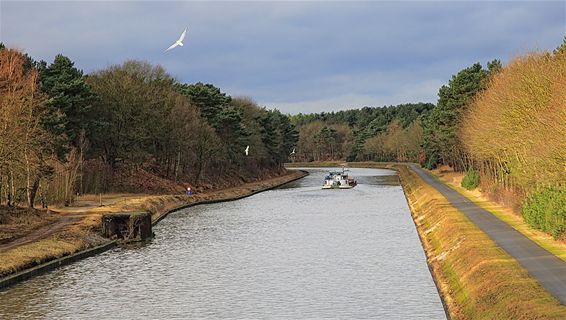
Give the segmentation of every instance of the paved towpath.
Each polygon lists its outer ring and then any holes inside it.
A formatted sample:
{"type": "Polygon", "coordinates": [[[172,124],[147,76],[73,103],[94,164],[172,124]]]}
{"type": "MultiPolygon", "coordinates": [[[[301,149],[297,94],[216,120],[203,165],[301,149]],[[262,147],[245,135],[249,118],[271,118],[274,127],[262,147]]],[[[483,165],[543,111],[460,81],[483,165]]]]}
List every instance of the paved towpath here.
{"type": "Polygon", "coordinates": [[[426,182],[435,188],[445,196],[451,203],[455,207],[465,215],[510,255],[516,259],[529,273],[532,276],[564,305],[566,305],[566,262],[560,259],[543,248],[486,210],[482,208],[458,192],[452,189],[433,177],[427,172],[415,164],[411,164],[410,168],[415,172],[426,182]]]}

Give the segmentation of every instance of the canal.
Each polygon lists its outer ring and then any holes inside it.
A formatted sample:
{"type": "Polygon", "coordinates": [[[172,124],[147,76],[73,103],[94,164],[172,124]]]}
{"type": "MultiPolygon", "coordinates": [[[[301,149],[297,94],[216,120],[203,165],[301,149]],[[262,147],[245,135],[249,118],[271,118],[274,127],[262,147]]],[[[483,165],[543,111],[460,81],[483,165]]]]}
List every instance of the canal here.
{"type": "Polygon", "coordinates": [[[309,169],[311,175],[277,189],[258,194],[238,201],[198,206],[171,214],[154,228],[156,238],[144,245],[115,249],[61,268],[0,292],[0,319],[151,319],[236,318],[317,319],[321,318],[404,319],[442,319],[446,318],[402,190],[394,171],[375,169],[352,169],[351,174],[360,182],[356,188],[349,190],[320,190],[327,169],[309,169]]]}

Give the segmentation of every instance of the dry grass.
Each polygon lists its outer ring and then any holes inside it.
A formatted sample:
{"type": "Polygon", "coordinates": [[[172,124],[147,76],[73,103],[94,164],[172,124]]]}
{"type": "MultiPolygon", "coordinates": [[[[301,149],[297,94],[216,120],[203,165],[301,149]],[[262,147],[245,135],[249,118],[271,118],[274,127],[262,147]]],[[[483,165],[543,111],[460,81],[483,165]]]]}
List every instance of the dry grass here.
{"type": "Polygon", "coordinates": [[[543,288],[516,261],[497,246],[494,242],[448,202],[437,190],[423,182],[417,175],[404,166],[398,166],[400,175],[411,210],[431,267],[452,319],[564,319],[566,315],[566,307],[563,306],[543,288]]]}
{"type": "Polygon", "coordinates": [[[62,241],[54,237],[52,238],[44,239],[30,244],[21,246],[5,252],[0,252],[0,273],[0,277],[5,276],[23,269],[35,266],[41,263],[74,253],[81,249],[82,245],[80,241],[62,241]]]}
{"type": "Polygon", "coordinates": [[[24,208],[11,208],[4,206],[0,206],[0,244],[6,243],[17,239],[27,234],[40,227],[44,226],[57,220],[61,216],[42,210],[24,208]]]}
{"type": "Polygon", "coordinates": [[[76,223],[71,224],[65,228],[45,238],[7,250],[0,251],[0,277],[2,277],[33,266],[58,258],[79,252],[79,251],[102,244],[108,240],[99,236],[97,232],[100,224],[100,219],[93,219],[93,217],[86,217],[76,223]]]}
{"type": "Polygon", "coordinates": [[[564,261],[566,261],[566,242],[553,239],[551,235],[532,228],[525,222],[520,213],[515,210],[511,207],[490,200],[486,194],[479,189],[471,190],[467,190],[460,185],[462,179],[465,173],[455,172],[448,168],[443,168],[432,171],[438,178],[452,188],[468,198],[481,207],[493,214],[501,220],[505,222],[524,235],[564,261]]]}

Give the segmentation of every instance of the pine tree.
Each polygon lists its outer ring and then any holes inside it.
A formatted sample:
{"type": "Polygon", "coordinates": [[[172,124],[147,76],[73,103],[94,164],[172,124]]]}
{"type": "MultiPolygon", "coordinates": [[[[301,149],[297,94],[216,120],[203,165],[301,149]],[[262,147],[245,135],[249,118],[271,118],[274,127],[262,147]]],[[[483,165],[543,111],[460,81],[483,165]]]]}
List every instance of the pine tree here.
{"type": "Polygon", "coordinates": [[[563,40],[563,43],[552,52],[556,55],[562,54],[566,54],[566,35],[563,40]]]}
{"type": "Polygon", "coordinates": [[[48,95],[48,116],[43,119],[43,124],[46,129],[60,137],[58,143],[58,154],[61,158],[68,151],[69,147],[78,147],[81,142],[81,135],[89,130],[90,122],[89,112],[96,97],[90,86],[85,82],[85,78],[82,71],[74,67],[74,63],[68,58],[62,55],[57,55],[52,64],[42,70],[40,74],[40,82],[42,92],[48,95]]]}
{"type": "Polygon", "coordinates": [[[198,83],[189,85],[185,84],[179,85],[177,87],[179,91],[186,96],[189,97],[192,104],[198,107],[202,115],[212,127],[219,129],[220,125],[217,120],[217,118],[222,110],[229,105],[231,101],[231,97],[220,91],[220,89],[211,84],[205,84],[198,82],[198,83]]]}
{"type": "MultiPolygon", "coordinates": [[[[425,124],[425,140],[424,145],[427,156],[427,167],[434,168],[439,163],[447,164],[461,169],[464,165],[462,158],[461,145],[458,140],[457,133],[461,116],[466,109],[472,98],[476,93],[484,88],[485,80],[489,74],[478,62],[470,67],[464,69],[452,77],[448,84],[441,87],[438,94],[439,97],[437,105],[430,114],[425,124]]],[[[490,64],[490,68],[496,70],[498,66],[497,60],[490,64]]]]}

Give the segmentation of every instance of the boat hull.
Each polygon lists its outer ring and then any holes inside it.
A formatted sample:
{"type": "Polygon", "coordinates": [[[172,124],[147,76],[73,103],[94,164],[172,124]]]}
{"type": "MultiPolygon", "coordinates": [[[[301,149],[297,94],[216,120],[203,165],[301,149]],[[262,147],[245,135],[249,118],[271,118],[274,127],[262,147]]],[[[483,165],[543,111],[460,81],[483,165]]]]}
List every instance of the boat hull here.
{"type": "Polygon", "coordinates": [[[351,189],[355,186],[349,185],[324,185],[323,184],[322,189],[351,189]]]}

